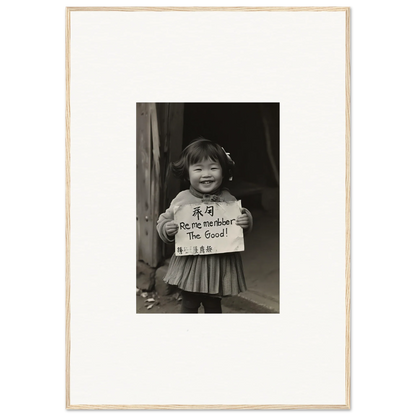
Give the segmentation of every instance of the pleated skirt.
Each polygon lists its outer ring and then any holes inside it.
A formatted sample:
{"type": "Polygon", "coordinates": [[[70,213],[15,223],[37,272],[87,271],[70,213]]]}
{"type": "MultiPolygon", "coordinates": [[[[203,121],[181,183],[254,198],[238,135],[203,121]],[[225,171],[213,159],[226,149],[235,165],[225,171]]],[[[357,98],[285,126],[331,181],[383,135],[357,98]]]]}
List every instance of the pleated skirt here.
{"type": "Polygon", "coordinates": [[[234,252],[232,253],[227,253],[207,255],[183,256],[179,256],[173,255],[170,261],[168,270],[164,280],[168,284],[176,286],[185,291],[201,293],[220,296],[233,296],[246,290],[246,285],[241,257],[240,253],[234,252]]]}

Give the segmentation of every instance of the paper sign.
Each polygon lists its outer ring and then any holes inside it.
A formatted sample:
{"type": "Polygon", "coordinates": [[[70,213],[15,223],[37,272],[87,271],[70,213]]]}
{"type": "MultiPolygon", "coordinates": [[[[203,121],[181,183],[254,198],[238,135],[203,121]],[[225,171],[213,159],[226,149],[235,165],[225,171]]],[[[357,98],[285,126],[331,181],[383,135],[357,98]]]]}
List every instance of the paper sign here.
{"type": "Polygon", "coordinates": [[[243,229],[236,222],[237,216],[241,215],[241,201],[236,201],[232,202],[217,202],[193,204],[178,206],[174,208],[174,221],[178,224],[179,228],[178,232],[175,237],[175,252],[176,256],[200,255],[205,255],[230,252],[244,251],[244,244],[243,229]]]}

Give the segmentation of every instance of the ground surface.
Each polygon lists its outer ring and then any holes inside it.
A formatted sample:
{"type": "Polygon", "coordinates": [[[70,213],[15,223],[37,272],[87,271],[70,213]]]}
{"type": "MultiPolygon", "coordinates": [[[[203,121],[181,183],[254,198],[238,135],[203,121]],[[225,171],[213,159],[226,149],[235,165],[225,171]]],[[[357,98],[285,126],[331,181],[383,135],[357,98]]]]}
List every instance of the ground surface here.
{"type": "MultiPolygon", "coordinates": [[[[159,295],[158,291],[147,292],[139,291],[136,296],[137,300],[136,305],[136,313],[180,313],[181,305],[181,299],[180,292],[174,292],[173,294],[165,295],[159,295]]],[[[223,313],[273,313],[273,311],[242,298],[238,296],[235,296],[222,299],[222,307],[223,313]]],[[[203,313],[203,308],[201,307],[198,313],[203,313]]]]}

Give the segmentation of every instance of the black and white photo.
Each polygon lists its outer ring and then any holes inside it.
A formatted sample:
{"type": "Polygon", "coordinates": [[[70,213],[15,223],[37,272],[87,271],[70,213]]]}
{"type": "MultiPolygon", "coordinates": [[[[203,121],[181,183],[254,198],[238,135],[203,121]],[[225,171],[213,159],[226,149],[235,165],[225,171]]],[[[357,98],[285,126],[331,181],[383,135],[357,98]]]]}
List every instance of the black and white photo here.
{"type": "Polygon", "coordinates": [[[137,289],[137,313],[168,313],[182,312],[229,313],[279,313],[279,103],[137,103],[137,110],[137,289]],[[229,219],[224,220],[227,209],[239,202],[240,206],[229,219]],[[190,206],[191,210],[179,220],[179,206],[190,206]]]}

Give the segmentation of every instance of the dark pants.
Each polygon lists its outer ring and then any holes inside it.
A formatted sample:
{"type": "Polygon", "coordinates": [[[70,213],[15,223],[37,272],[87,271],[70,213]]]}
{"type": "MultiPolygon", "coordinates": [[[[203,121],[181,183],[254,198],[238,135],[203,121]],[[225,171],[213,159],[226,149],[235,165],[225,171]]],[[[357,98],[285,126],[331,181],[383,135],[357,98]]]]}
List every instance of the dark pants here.
{"type": "Polygon", "coordinates": [[[205,294],[182,291],[182,298],[181,313],[198,313],[198,309],[201,304],[203,305],[205,313],[222,313],[221,302],[221,298],[216,297],[205,294]]]}

